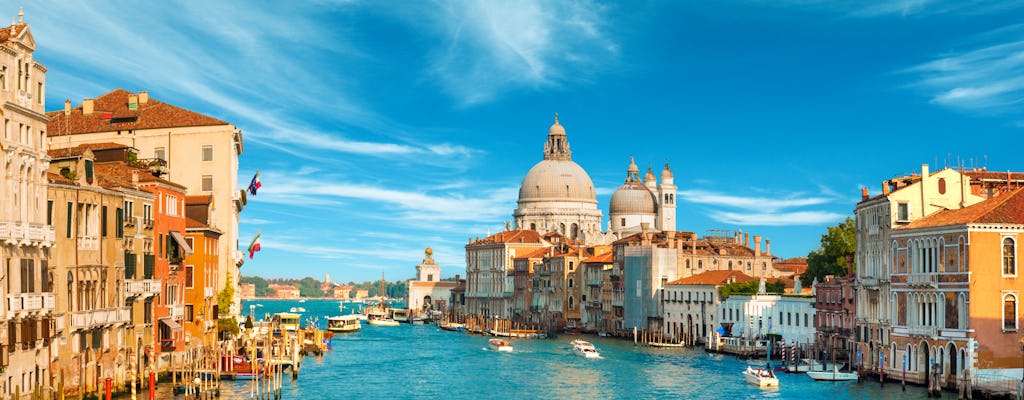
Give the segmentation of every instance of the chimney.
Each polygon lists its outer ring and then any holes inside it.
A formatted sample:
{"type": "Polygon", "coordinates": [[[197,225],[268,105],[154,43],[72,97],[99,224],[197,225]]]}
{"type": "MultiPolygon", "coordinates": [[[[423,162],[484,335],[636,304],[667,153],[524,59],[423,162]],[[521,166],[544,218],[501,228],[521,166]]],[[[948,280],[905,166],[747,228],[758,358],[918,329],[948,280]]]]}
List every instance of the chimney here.
{"type": "Polygon", "coordinates": [[[64,114],[65,116],[69,116],[71,112],[71,101],[68,99],[66,99],[64,103],[64,114]]]}
{"type": "Polygon", "coordinates": [[[692,246],[691,247],[691,255],[695,255],[696,254],[697,240],[697,235],[695,234],[694,233],[691,237],[692,246]]]}
{"type": "Polygon", "coordinates": [[[890,193],[890,185],[888,181],[882,183],[882,193],[884,196],[888,196],[890,193]]]}
{"type": "Polygon", "coordinates": [[[674,248],[675,246],[675,232],[673,231],[665,231],[666,237],[666,248],[674,248]]]}
{"type": "Polygon", "coordinates": [[[761,243],[762,237],[758,235],[754,235],[755,247],[755,256],[760,256],[761,254],[761,243]]]}
{"type": "Polygon", "coordinates": [[[140,105],[146,105],[148,102],[148,91],[140,91],[138,94],[138,101],[140,105]]]}
{"type": "Polygon", "coordinates": [[[867,187],[862,187],[862,201],[864,201],[868,200],[869,196],[869,192],[867,187]]]}
{"type": "Polygon", "coordinates": [[[83,106],[83,115],[90,115],[93,113],[94,105],[94,100],[92,99],[85,99],[84,98],[82,108],[83,106]]]}
{"type": "Polygon", "coordinates": [[[766,244],[765,253],[767,254],[771,254],[770,249],[770,239],[765,239],[766,244]]]}
{"type": "Polygon", "coordinates": [[[928,215],[927,208],[929,203],[928,200],[928,195],[931,189],[928,180],[929,172],[929,168],[928,164],[921,164],[921,173],[920,196],[921,207],[919,217],[923,217],[928,215]]]}
{"type": "Polygon", "coordinates": [[[134,184],[138,184],[139,178],[138,171],[136,170],[132,170],[132,183],[134,184]]]}
{"type": "Polygon", "coordinates": [[[128,109],[134,111],[138,109],[138,95],[132,94],[130,94],[128,98],[128,109]]]}
{"type": "Polygon", "coordinates": [[[744,234],[744,240],[743,244],[748,247],[749,247],[750,243],[750,236],[749,232],[744,234]]]}

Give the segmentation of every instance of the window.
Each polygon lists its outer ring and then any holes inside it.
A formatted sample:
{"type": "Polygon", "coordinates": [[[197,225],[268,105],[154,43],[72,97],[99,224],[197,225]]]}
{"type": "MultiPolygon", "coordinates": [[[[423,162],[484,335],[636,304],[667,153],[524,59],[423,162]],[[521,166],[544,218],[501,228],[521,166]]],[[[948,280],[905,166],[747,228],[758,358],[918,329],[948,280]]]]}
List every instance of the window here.
{"type": "Polygon", "coordinates": [[[189,304],[184,306],[184,317],[185,321],[189,322],[193,322],[194,318],[194,316],[193,305],[189,304]]]}
{"type": "Polygon", "coordinates": [[[68,201],[67,206],[66,232],[66,238],[71,238],[72,232],[72,225],[73,203],[68,201]]]}
{"type": "Polygon", "coordinates": [[[620,218],[620,227],[625,227],[626,221],[625,223],[625,218],[620,218]]]}
{"type": "Polygon", "coordinates": [[[154,150],[154,158],[162,160],[166,160],[165,148],[163,147],[156,147],[154,150]]]}
{"type": "Polygon", "coordinates": [[[47,203],[47,225],[53,225],[53,200],[48,200],[47,203]]]}
{"type": "Polygon", "coordinates": [[[165,214],[172,216],[177,216],[177,197],[168,195],[165,200],[165,214]]]}
{"type": "Polygon", "coordinates": [[[1003,275],[1016,275],[1015,250],[1015,244],[1012,238],[1007,237],[1003,240],[1002,253],[1003,275]]]}
{"type": "Polygon", "coordinates": [[[36,93],[38,104],[43,104],[43,83],[38,81],[37,85],[37,89],[36,93]]]}
{"type": "Polygon", "coordinates": [[[702,269],[703,267],[703,265],[702,260],[698,260],[698,269],[702,269]]]}
{"type": "Polygon", "coordinates": [[[152,221],[152,205],[147,204],[143,204],[143,218],[145,223],[148,224],[152,221]]]}
{"type": "Polygon", "coordinates": [[[124,212],[123,215],[127,218],[131,219],[134,215],[134,206],[133,201],[128,200],[124,200],[124,209],[123,207],[124,212]]]}
{"type": "Polygon", "coordinates": [[[202,156],[202,161],[206,162],[213,161],[213,146],[211,145],[203,145],[201,149],[202,149],[202,153],[201,158],[202,156]]]}
{"type": "Polygon", "coordinates": [[[1004,294],[1003,299],[1003,331],[1017,331],[1017,318],[1016,320],[1017,311],[1016,296],[1013,294],[1004,294]]]}
{"type": "MultiPolygon", "coordinates": [[[[108,209],[105,205],[101,207],[100,226],[100,230],[101,236],[106,237],[107,235],[107,219],[108,209]]],[[[122,224],[118,223],[119,227],[122,224]]]]}
{"type": "MultiPolygon", "coordinates": [[[[116,238],[124,238],[124,211],[120,208],[116,208],[116,238]]],[[[106,205],[103,207],[104,221],[106,220],[106,205]]],[[[104,237],[106,234],[105,221],[104,223],[104,237]]]]}
{"type": "Polygon", "coordinates": [[[7,90],[7,75],[6,77],[7,71],[7,66],[5,65],[1,67],[0,68],[0,86],[3,90],[7,90]]]}
{"type": "Polygon", "coordinates": [[[938,181],[938,192],[940,195],[946,193],[946,182],[944,178],[940,178],[938,181]]]}
{"type": "Polygon", "coordinates": [[[184,280],[186,288],[193,288],[193,265],[186,265],[184,269],[184,280]]]}
{"type": "Polygon", "coordinates": [[[903,222],[909,221],[909,211],[907,203],[898,203],[898,211],[897,220],[903,222]]]}

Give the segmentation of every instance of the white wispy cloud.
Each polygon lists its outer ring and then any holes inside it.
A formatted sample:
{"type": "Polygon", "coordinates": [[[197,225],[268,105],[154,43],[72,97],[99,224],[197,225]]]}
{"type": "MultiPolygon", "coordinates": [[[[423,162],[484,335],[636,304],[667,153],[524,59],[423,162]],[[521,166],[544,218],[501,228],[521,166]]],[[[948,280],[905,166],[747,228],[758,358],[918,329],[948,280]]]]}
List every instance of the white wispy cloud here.
{"type": "Polygon", "coordinates": [[[607,6],[587,1],[550,2],[535,0],[512,2],[497,2],[480,0],[428,6],[405,11],[403,16],[411,23],[439,38],[442,42],[440,49],[431,53],[428,75],[433,79],[439,79],[445,90],[460,103],[466,106],[490,101],[507,91],[557,86],[569,83],[586,81],[606,68],[610,68],[619,54],[618,46],[606,31],[608,23],[607,6]]]}
{"type": "Polygon", "coordinates": [[[710,215],[714,220],[725,223],[743,226],[784,226],[807,225],[816,225],[835,222],[844,219],[846,215],[838,213],[822,211],[802,211],[770,213],[739,213],[723,211],[713,211],[710,215]]]}
{"type": "Polygon", "coordinates": [[[1019,2],[1007,1],[971,1],[949,0],[873,0],[851,1],[817,0],[786,0],[782,1],[754,0],[755,3],[776,7],[793,7],[820,11],[844,17],[855,18],[874,18],[897,17],[901,18],[924,17],[939,15],[949,15],[959,17],[996,13],[1022,7],[1019,2]]]}
{"type": "Polygon", "coordinates": [[[819,205],[831,202],[833,198],[825,197],[803,197],[795,196],[780,198],[756,197],[749,197],[725,194],[706,190],[683,190],[678,192],[679,198],[687,202],[717,206],[772,212],[787,208],[819,205]]]}
{"type": "Polygon", "coordinates": [[[904,73],[914,75],[917,80],[911,86],[924,90],[935,104],[963,110],[990,113],[1012,113],[1024,110],[1024,26],[1019,25],[1010,30],[1000,29],[997,35],[987,34],[981,35],[988,39],[986,43],[941,55],[930,61],[905,69],[904,73]]]}

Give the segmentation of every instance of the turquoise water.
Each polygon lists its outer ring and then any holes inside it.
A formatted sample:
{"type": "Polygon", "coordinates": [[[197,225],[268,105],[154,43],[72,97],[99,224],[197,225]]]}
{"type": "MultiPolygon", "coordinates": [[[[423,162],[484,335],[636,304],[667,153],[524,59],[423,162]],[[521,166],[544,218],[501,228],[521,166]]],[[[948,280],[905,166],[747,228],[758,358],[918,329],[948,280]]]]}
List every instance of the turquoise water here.
{"type": "MultiPolygon", "coordinates": [[[[602,359],[582,359],[571,354],[568,343],[575,335],[543,340],[513,340],[514,353],[500,353],[488,350],[487,337],[442,331],[431,325],[402,325],[398,327],[378,327],[364,325],[361,332],[335,337],[330,351],[321,357],[308,357],[303,360],[299,380],[284,382],[284,399],[372,399],[443,398],[468,399],[486,398],[597,399],[697,398],[706,399],[886,399],[927,398],[924,388],[910,387],[903,393],[898,383],[888,383],[882,389],[877,382],[858,384],[854,382],[832,383],[816,382],[802,374],[780,374],[780,389],[759,389],[745,384],[740,372],[745,368],[745,362],[729,356],[709,354],[700,349],[658,349],[633,346],[631,341],[586,336],[601,351],[602,359]]],[[[293,301],[259,300],[243,302],[247,312],[250,304],[262,304],[256,310],[258,316],[300,306],[307,309],[306,316],[337,315],[339,302],[327,300],[293,301]]],[[[224,399],[249,399],[249,382],[224,382],[224,399]]]]}

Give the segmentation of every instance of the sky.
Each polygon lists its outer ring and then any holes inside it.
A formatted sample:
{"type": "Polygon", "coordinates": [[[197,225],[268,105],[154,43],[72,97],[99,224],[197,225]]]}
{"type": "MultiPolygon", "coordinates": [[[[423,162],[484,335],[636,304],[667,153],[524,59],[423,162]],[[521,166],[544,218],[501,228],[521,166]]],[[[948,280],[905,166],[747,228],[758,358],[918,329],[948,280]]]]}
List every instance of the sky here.
{"type": "MultiPolygon", "coordinates": [[[[591,175],[606,227],[609,196],[624,180],[631,155],[642,169],[670,163],[678,188],[677,230],[704,233],[712,229],[741,230],[770,239],[773,253],[785,258],[805,255],[816,248],[826,228],[850,216],[864,186],[877,195],[883,180],[917,171],[958,166],[1021,171],[1024,134],[1024,3],[923,0],[858,1],[766,0],[705,2],[475,1],[322,1],[304,2],[237,2],[27,1],[21,4],[37,44],[35,60],[47,66],[46,109],[59,110],[67,98],[76,106],[115,88],[150,92],[150,97],[227,121],[242,129],[246,148],[240,159],[239,186],[243,189],[258,169],[264,186],[241,213],[241,247],[260,229],[262,250],[242,266],[242,275],[297,278],[330,274],[334,282],[411,279],[426,247],[431,247],[445,277],[464,273],[466,241],[500,231],[516,206],[519,184],[530,167],[542,159],[543,144],[556,111],[572,145],[573,159],[591,175]]],[[[14,16],[19,4],[7,3],[6,12],[14,16]]]]}

